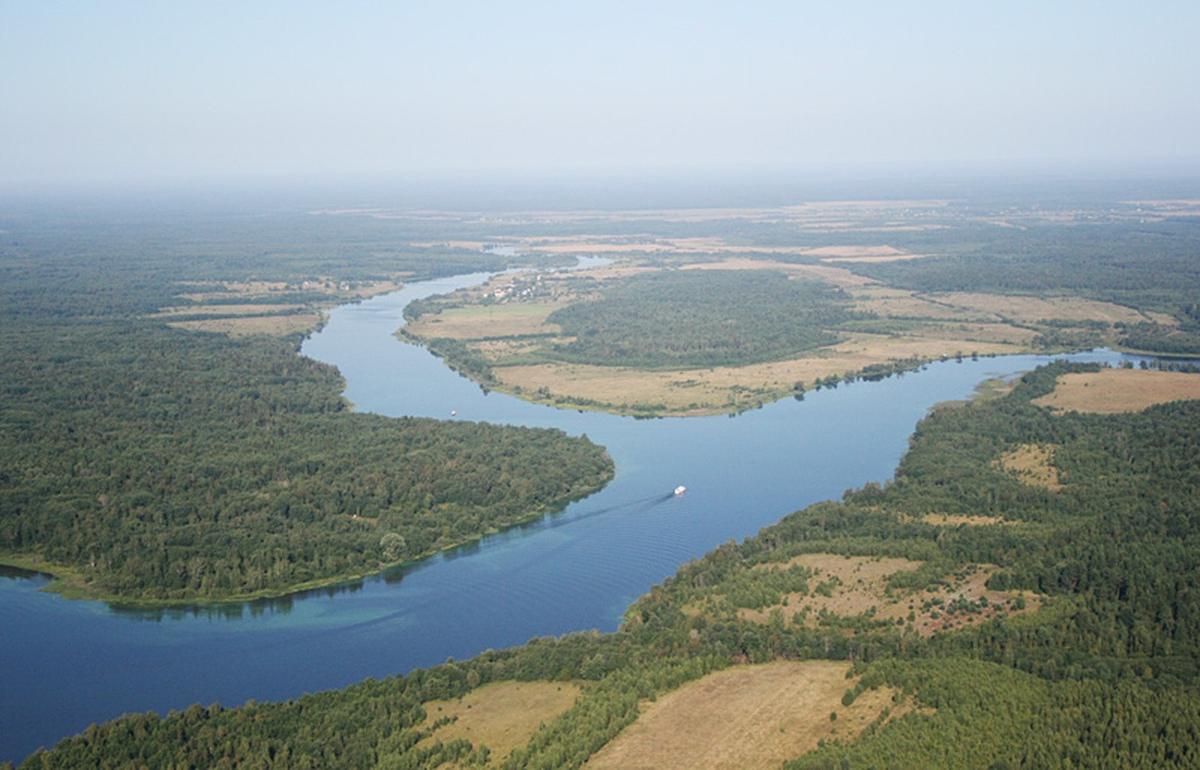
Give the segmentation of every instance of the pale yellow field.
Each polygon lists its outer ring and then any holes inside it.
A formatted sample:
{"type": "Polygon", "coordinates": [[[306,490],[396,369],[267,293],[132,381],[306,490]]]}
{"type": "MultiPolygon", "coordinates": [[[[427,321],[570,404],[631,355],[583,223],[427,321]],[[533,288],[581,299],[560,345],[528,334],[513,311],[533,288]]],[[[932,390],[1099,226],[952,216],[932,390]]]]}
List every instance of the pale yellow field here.
{"type": "Polygon", "coordinates": [[[410,246],[418,248],[434,248],[438,247],[471,250],[483,250],[486,244],[482,241],[460,240],[451,240],[447,241],[414,241],[409,243],[410,246]]]}
{"type": "Polygon", "coordinates": [[[1131,308],[1106,302],[1074,297],[1056,297],[1042,298],[1030,296],[998,295],[975,293],[953,292],[928,294],[929,299],[968,310],[995,314],[1006,319],[1030,323],[1050,319],[1069,321],[1099,321],[1107,323],[1138,323],[1148,320],[1141,313],[1131,308]]]}
{"type": "Polygon", "coordinates": [[[555,310],[564,306],[564,302],[531,302],[472,306],[452,308],[433,314],[426,315],[409,324],[408,331],[419,336],[431,338],[477,339],[491,337],[544,333],[561,331],[557,325],[545,323],[547,316],[555,310]]]}
{"type": "Polygon", "coordinates": [[[883,318],[921,318],[972,321],[997,321],[1001,320],[994,314],[969,311],[942,303],[934,302],[919,296],[910,291],[877,285],[861,287],[853,292],[855,310],[874,313],[883,318]]]}
{"type": "Polygon", "coordinates": [[[859,258],[880,258],[911,257],[916,256],[887,245],[879,245],[869,246],[855,245],[853,246],[834,246],[820,247],[807,249],[804,253],[814,256],[827,258],[831,261],[836,259],[851,260],[859,258]]]}
{"type": "Polygon", "coordinates": [[[256,335],[282,336],[309,331],[317,326],[322,318],[318,313],[301,313],[288,315],[270,316],[247,316],[228,318],[168,322],[169,326],[193,331],[221,333],[235,338],[256,335]]]}
{"type": "Polygon", "coordinates": [[[518,387],[530,392],[544,386],[555,396],[601,402],[616,407],[639,404],[664,404],[668,413],[679,414],[711,412],[773,399],[790,393],[798,381],[810,388],[816,380],[856,372],[867,366],[910,357],[932,359],[975,351],[981,354],[1019,352],[1022,347],[1006,343],[982,342],[959,338],[948,339],[858,334],[841,343],[797,359],[744,366],[680,371],[650,371],[630,368],[558,363],[497,367],[493,373],[504,388],[518,387]]]}
{"type": "Polygon", "coordinates": [[[150,317],[170,317],[200,315],[255,315],[300,310],[304,306],[295,304],[278,304],[261,303],[257,304],[227,304],[184,306],[177,306],[164,308],[155,313],[150,317]]]}
{"type": "Polygon", "coordinates": [[[819,627],[819,614],[825,612],[842,617],[855,617],[871,611],[875,620],[905,621],[905,628],[927,637],[941,630],[979,624],[995,616],[998,608],[1018,596],[1026,598],[1026,613],[1041,605],[1038,596],[1029,592],[999,591],[986,588],[986,581],[998,568],[988,565],[972,565],[961,574],[950,577],[950,590],[932,594],[922,591],[910,593],[893,592],[889,597],[887,590],[887,579],[896,573],[913,571],[921,566],[921,562],[898,558],[874,557],[850,557],[834,554],[817,553],[801,555],[784,564],[759,567],[769,569],[800,564],[816,573],[809,581],[809,594],[794,593],[785,597],[782,604],[756,610],[738,609],[738,617],[751,622],[766,623],[775,612],[782,612],[785,621],[792,622],[797,613],[809,610],[803,622],[810,627],[819,627]],[[938,607],[923,609],[923,600],[936,595],[948,603],[958,597],[977,602],[982,596],[988,599],[988,608],[976,614],[957,614],[953,617],[942,613],[938,607]],[[828,581],[831,585],[828,596],[816,591],[818,585],[828,581]]]}
{"type": "MultiPolygon", "coordinates": [[[[179,297],[200,303],[216,300],[235,299],[243,299],[249,302],[253,299],[289,291],[313,291],[330,294],[332,300],[348,298],[365,298],[396,290],[402,286],[400,282],[389,280],[365,282],[344,290],[337,281],[326,277],[318,277],[302,281],[290,283],[278,281],[232,281],[214,282],[221,286],[221,290],[185,293],[179,294],[179,297]]],[[[180,282],[185,286],[198,284],[200,282],[180,282]]]]}
{"type": "Polygon", "coordinates": [[[984,526],[1002,524],[1009,524],[1013,523],[1000,517],[981,515],[962,515],[930,513],[920,517],[923,522],[931,525],[953,527],[965,525],[970,526],[984,526]]]}
{"type": "Polygon", "coordinates": [[[1200,375],[1188,373],[1130,369],[1104,369],[1095,373],[1070,373],[1059,378],[1054,391],[1037,399],[1033,403],[1050,408],[1057,412],[1073,411],[1109,414],[1140,411],[1154,405],[1179,400],[1200,399],[1200,375]]]}
{"type": "Polygon", "coordinates": [[[998,459],[997,464],[1000,468],[1017,477],[1022,483],[1058,492],[1063,487],[1058,469],[1053,464],[1055,446],[1043,444],[1023,444],[1005,453],[998,459]]]}
{"type": "Polygon", "coordinates": [[[744,770],[776,767],[815,748],[821,739],[851,740],[893,703],[893,691],[883,687],[864,692],[849,707],[841,706],[841,696],[857,682],[847,678],[849,663],[825,661],[807,661],[733,667],[686,684],[645,707],[640,717],[586,763],[588,770],[744,770]],[[837,721],[829,718],[836,711],[837,721]]]}
{"type": "Polygon", "coordinates": [[[827,265],[796,264],[771,260],[764,260],[744,258],[730,258],[715,262],[697,263],[686,265],[681,269],[718,270],[771,270],[823,280],[843,288],[859,287],[878,283],[873,279],[857,275],[846,269],[827,265]]]}
{"type": "Polygon", "coordinates": [[[971,322],[959,323],[945,322],[925,324],[909,332],[914,337],[942,339],[954,339],[972,343],[1004,343],[1029,350],[1038,334],[1036,330],[1005,323],[977,323],[971,322]]]}
{"type": "Polygon", "coordinates": [[[445,743],[458,739],[468,740],[477,748],[485,745],[491,750],[492,766],[496,765],[515,749],[524,746],[541,725],[549,722],[570,708],[579,696],[580,686],[567,682],[527,682],[508,681],[489,684],[471,691],[458,700],[428,702],[422,705],[426,712],[426,728],[441,717],[456,717],[456,721],[436,729],[431,737],[424,739],[423,743],[438,741],[445,743]]]}

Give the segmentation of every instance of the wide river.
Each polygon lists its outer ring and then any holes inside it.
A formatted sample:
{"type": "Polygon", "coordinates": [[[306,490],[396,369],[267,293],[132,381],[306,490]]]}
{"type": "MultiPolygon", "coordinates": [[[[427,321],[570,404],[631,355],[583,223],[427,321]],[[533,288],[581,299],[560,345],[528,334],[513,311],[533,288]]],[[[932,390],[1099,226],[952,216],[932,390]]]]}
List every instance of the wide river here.
{"type": "MultiPolygon", "coordinates": [[[[172,611],[133,610],[41,592],[47,578],[9,570],[0,573],[0,760],[18,760],[35,749],[125,712],[182,708],[194,703],[240,704],[248,699],[278,700],[385,676],[526,641],[532,637],[587,629],[614,630],[626,606],[686,562],[731,539],[742,539],[810,502],[839,497],[844,490],[891,477],[917,421],[937,402],[968,397],[981,380],[1026,371],[1049,359],[1023,356],[935,364],[915,373],[808,394],[804,401],[784,400],[738,416],[645,420],[553,409],[495,393],[486,394],[425,351],[394,337],[409,301],[481,282],[487,275],[479,274],[412,284],[397,292],[334,310],[327,325],[303,345],[303,354],[336,365],[347,379],[346,397],[362,412],[461,419],[559,428],[605,445],[616,463],[616,477],[605,489],[557,514],[432,558],[412,568],[333,589],[259,603],[172,611]],[[678,483],[689,487],[685,496],[674,498],[669,494],[678,483]]],[[[1101,350],[1073,358],[1114,362],[1120,355],[1101,350]]]]}

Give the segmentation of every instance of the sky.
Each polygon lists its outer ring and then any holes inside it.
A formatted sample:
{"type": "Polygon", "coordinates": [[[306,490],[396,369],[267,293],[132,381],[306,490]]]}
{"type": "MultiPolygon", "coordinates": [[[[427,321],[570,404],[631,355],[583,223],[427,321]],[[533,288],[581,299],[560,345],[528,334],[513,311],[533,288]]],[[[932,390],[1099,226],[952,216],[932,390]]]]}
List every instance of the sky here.
{"type": "Polygon", "coordinates": [[[1200,2],[994,2],[588,2],[486,2],[122,1],[0,0],[0,186],[100,184],[287,177],[579,173],[892,165],[905,168],[1021,164],[1195,163],[1200,157],[1200,2]]]}

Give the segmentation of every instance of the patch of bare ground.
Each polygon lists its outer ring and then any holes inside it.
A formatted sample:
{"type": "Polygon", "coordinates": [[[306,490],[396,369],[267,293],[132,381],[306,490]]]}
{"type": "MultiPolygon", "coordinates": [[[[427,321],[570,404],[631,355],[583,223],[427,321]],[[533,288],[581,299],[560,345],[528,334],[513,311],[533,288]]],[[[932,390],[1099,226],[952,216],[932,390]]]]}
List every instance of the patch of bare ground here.
{"type": "Polygon", "coordinates": [[[288,315],[245,316],[169,322],[168,326],[199,332],[207,332],[224,334],[234,338],[258,335],[283,336],[311,331],[321,322],[321,315],[317,313],[300,313],[288,315]]]}
{"type": "Polygon", "coordinates": [[[851,666],[845,662],[809,661],[740,666],[717,672],[686,684],[643,707],[642,715],[588,761],[584,767],[595,770],[750,770],[756,768],[777,768],[784,762],[816,748],[819,740],[852,740],[893,704],[895,692],[885,686],[864,692],[848,707],[841,705],[842,695],[858,681],[846,678],[851,666]]]}
{"type": "Polygon", "coordinates": [[[1054,491],[1060,491],[1063,487],[1058,469],[1054,464],[1055,446],[1046,444],[1023,444],[1000,456],[996,462],[998,467],[1019,479],[1022,483],[1054,491]]]}
{"type": "Polygon", "coordinates": [[[975,526],[1006,525],[1014,523],[1001,517],[982,515],[962,515],[931,513],[922,516],[920,520],[925,523],[937,526],[955,527],[960,526],[975,526]]]}
{"type": "Polygon", "coordinates": [[[1059,377],[1052,392],[1036,399],[1032,402],[1060,413],[1070,411],[1107,414],[1140,411],[1154,405],[1180,400],[1200,399],[1200,375],[1190,373],[1108,368],[1095,373],[1071,373],[1059,377]]]}
{"type": "Polygon", "coordinates": [[[998,568],[991,565],[970,565],[923,590],[889,589],[888,579],[895,574],[915,571],[923,563],[906,559],[879,557],[850,557],[833,554],[803,554],[782,565],[761,565],[759,569],[798,565],[806,567],[815,574],[808,580],[809,592],[788,594],[779,605],[752,610],[741,607],[737,615],[743,620],[762,623],[769,622],[773,615],[781,615],[785,623],[802,623],[810,627],[851,623],[895,625],[924,636],[947,630],[978,624],[1002,614],[1032,611],[1041,605],[1038,595],[1028,592],[991,590],[985,583],[998,568]]]}
{"type": "Polygon", "coordinates": [[[477,747],[486,746],[490,749],[492,761],[489,766],[496,766],[513,750],[524,746],[540,726],[565,712],[575,703],[580,691],[579,685],[568,682],[527,682],[507,681],[489,684],[471,691],[458,699],[425,703],[426,719],[423,727],[428,728],[441,719],[448,718],[452,721],[434,729],[432,736],[423,739],[422,743],[443,742],[465,739],[477,747]]]}

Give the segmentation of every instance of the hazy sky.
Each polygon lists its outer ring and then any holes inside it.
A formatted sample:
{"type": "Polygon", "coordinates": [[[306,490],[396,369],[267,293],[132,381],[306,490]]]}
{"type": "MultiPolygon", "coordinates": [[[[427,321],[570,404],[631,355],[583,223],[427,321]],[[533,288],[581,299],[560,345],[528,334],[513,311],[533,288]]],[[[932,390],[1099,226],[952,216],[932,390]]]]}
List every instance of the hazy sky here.
{"type": "Polygon", "coordinates": [[[961,163],[1023,161],[1193,161],[1200,157],[1200,2],[740,2],[266,2],[160,2],[0,0],[0,183],[178,180],[248,175],[399,174],[659,168],[768,167],[777,164],[961,163]]]}

